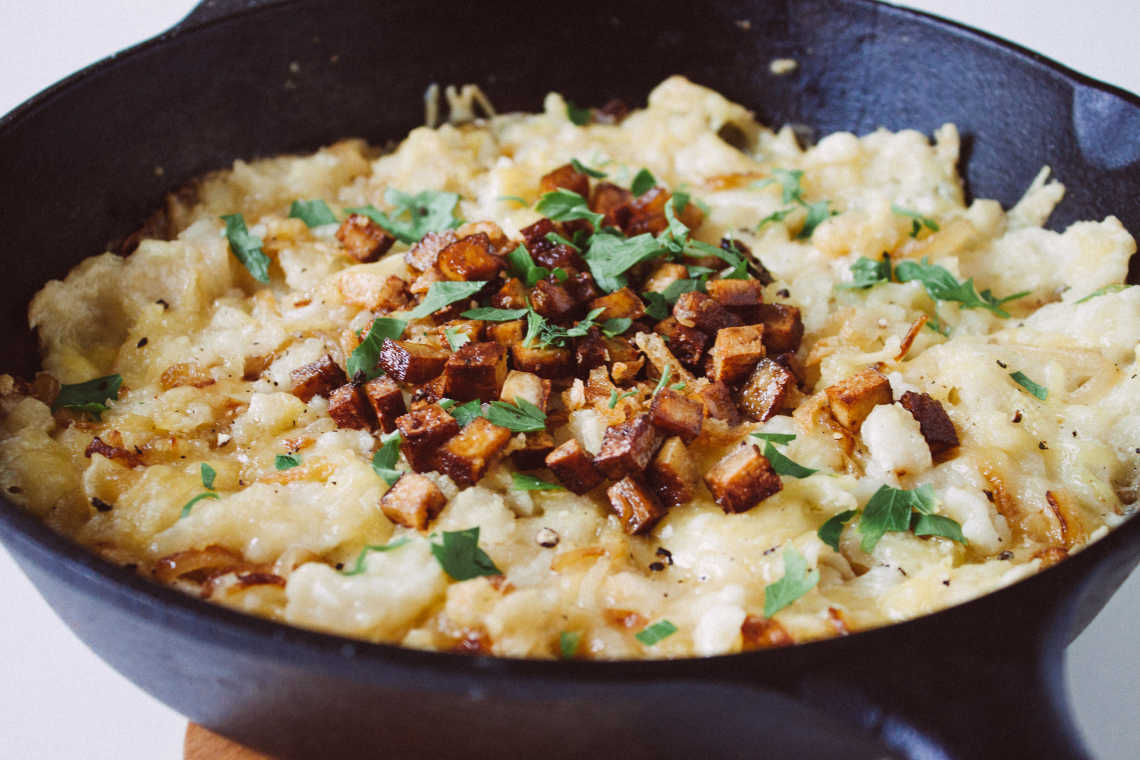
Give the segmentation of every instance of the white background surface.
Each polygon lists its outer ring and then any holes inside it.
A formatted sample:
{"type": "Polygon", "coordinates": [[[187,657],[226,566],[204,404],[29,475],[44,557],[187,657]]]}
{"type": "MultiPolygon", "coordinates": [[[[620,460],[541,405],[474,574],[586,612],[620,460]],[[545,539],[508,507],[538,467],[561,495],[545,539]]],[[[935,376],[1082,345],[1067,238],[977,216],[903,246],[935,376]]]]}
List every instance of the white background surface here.
{"type": "MultiPolygon", "coordinates": [[[[175,760],[180,757],[185,720],[131,685],[87,650],[54,616],[5,552],[0,551],[0,585],[3,609],[0,630],[0,759],[67,758],[133,760],[175,760]]],[[[75,69],[166,29],[185,14],[193,0],[21,0],[0,0],[0,115],[75,69]]],[[[1026,45],[1092,76],[1140,93],[1140,63],[1136,51],[1136,35],[1140,25],[1140,3],[1132,0],[992,0],[926,0],[906,4],[962,21],[1026,45]]],[[[1140,756],[1140,724],[1135,715],[1140,703],[1140,662],[1133,645],[1135,611],[1140,607],[1140,576],[1136,574],[1070,649],[1068,668],[1077,717],[1098,757],[1111,760],[1140,756]]],[[[1016,724],[1016,715],[994,716],[1016,724]]],[[[1140,199],[1121,199],[1121,203],[1137,203],[1140,199]]]]}

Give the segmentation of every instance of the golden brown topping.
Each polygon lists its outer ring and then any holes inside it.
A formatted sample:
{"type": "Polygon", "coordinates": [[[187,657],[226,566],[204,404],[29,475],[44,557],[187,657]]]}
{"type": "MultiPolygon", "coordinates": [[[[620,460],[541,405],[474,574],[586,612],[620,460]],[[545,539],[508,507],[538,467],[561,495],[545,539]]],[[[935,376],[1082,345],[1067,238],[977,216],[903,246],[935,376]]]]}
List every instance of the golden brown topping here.
{"type": "Polygon", "coordinates": [[[373,411],[379,426],[385,433],[389,433],[396,429],[396,419],[407,412],[402,392],[398,386],[390,377],[382,376],[368,381],[361,387],[364,396],[373,411]]]}
{"type": "Polygon", "coordinates": [[[441,375],[426,383],[413,389],[411,396],[411,409],[418,409],[438,402],[446,396],[443,391],[444,383],[444,377],[441,375]]]}
{"type": "Polygon", "coordinates": [[[671,316],[658,323],[654,329],[665,338],[669,350],[678,360],[691,369],[696,369],[701,365],[705,349],[710,337],[705,333],[692,327],[684,326],[675,318],[671,316]]]}
{"type": "Polygon", "coordinates": [[[336,233],[336,237],[348,255],[362,263],[374,262],[386,253],[396,241],[394,237],[368,217],[358,214],[352,214],[341,223],[336,233]]]}
{"type": "Polygon", "coordinates": [[[770,355],[797,351],[802,340],[804,329],[799,308],[783,304],[762,304],[756,307],[757,321],[762,322],[764,326],[764,343],[770,355]]]}
{"type": "Polygon", "coordinates": [[[758,320],[753,319],[756,313],[756,307],[763,303],[763,286],[757,280],[723,279],[717,279],[706,282],[706,288],[709,296],[747,322],[751,323],[758,320]]]}
{"type": "Polygon", "coordinates": [[[507,248],[510,242],[501,228],[493,221],[486,220],[475,222],[467,222],[459,226],[456,230],[456,235],[460,238],[478,234],[483,234],[487,236],[493,253],[501,253],[503,248],[507,248]]]}
{"type": "Polygon", "coordinates": [[[643,292],[663,293],[668,287],[674,283],[688,278],[688,270],[684,265],[674,262],[660,262],[644,282],[643,292]]]}
{"type": "Polygon", "coordinates": [[[667,506],[674,506],[688,502],[693,498],[697,474],[695,465],[681,437],[672,437],[667,439],[651,463],[648,470],[649,480],[661,502],[667,506]]]}
{"type": "Polygon", "coordinates": [[[448,475],[460,486],[475,485],[511,440],[512,434],[509,429],[495,425],[483,417],[477,417],[446,443],[437,455],[437,467],[440,472],[448,475]]]}
{"type": "Polygon", "coordinates": [[[632,473],[639,473],[645,470],[664,438],[650,421],[649,415],[642,413],[627,422],[608,427],[604,436],[601,450],[594,460],[595,466],[608,477],[617,479],[632,473]]]}
{"type": "Polygon", "coordinates": [[[489,401],[498,399],[507,373],[507,349],[496,342],[465,343],[447,359],[443,370],[444,384],[443,391],[445,396],[461,401],[477,399],[489,401]]]}
{"type": "Polygon", "coordinates": [[[733,400],[731,389],[723,383],[714,382],[702,388],[697,391],[697,398],[704,406],[706,414],[710,417],[721,420],[731,425],[737,425],[740,421],[740,411],[733,400]]]}
{"type": "Polygon", "coordinates": [[[370,414],[371,410],[359,387],[353,383],[347,383],[333,391],[329,396],[329,415],[336,423],[339,428],[358,429],[371,429],[374,424],[370,414]]]}
{"type": "Polygon", "coordinates": [[[525,336],[525,322],[521,319],[507,322],[491,323],[484,326],[486,337],[509,348],[522,342],[525,336]]]}
{"type": "Polygon", "coordinates": [[[514,366],[520,370],[532,373],[542,378],[555,379],[567,377],[573,374],[574,364],[574,354],[569,348],[556,348],[552,346],[543,348],[537,346],[527,347],[519,342],[510,346],[511,354],[514,366]]]}
{"type": "Polygon", "coordinates": [[[527,308],[528,304],[525,287],[519,279],[511,277],[502,286],[490,299],[490,306],[505,309],[514,309],[527,308]]]}
{"type": "Polygon", "coordinates": [[[480,320],[465,319],[461,318],[448,321],[438,326],[436,332],[442,344],[447,344],[448,332],[457,337],[463,336],[470,342],[477,342],[483,339],[485,323],[480,320]]]}
{"type": "Polygon", "coordinates": [[[749,651],[789,646],[796,643],[790,634],[775,620],[748,614],[741,626],[742,647],[743,651],[749,651]]]}
{"type": "Polygon", "coordinates": [[[545,459],[554,448],[554,438],[549,432],[544,431],[525,433],[525,443],[523,448],[512,451],[510,456],[513,463],[519,470],[527,470],[540,469],[545,466],[545,459]]]}
{"type": "Polygon", "coordinates": [[[707,374],[710,380],[735,386],[747,377],[760,359],[765,356],[764,337],[764,325],[744,325],[736,327],[727,327],[718,331],[711,351],[707,374]]]}
{"type": "Polygon", "coordinates": [[[600,331],[595,327],[591,327],[586,336],[576,339],[575,360],[579,375],[584,374],[595,368],[605,364],[608,356],[606,346],[600,331]]]}
{"type": "Polygon", "coordinates": [[[795,384],[795,377],[785,368],[773,360],[764,358],[757,364],[745,384],[741,387],[739,395],[739,409],[751,420],[763,422],[786,408],[789,395],[795,384]]]}
{"type": "Polygon", "coordinates": [[[540,181],[540,189],[542,193],[552,192],[560,188],[567,189],[585,198],[590,197],[589,186],[589,176],[576,170],[572,164],[565,164],[544,175],[540,181]]]}
{"type": "Polygon", "coordinates": [[[376,311],[388,312],[400,309],[409,303],[411,296],[406,281],[395,275],[384,276],[375,272],[350,269],[341,273],[337,280],[338,291],[347,303],[376,311]]]}
{"type": "Polygon", "coordinates": [[[440,270],[433,265],[413,280],[409,286],[410,292],[417,295],[424,295],[430,290],[431,286],[437,282],[441,282],[446,279],[440,270]]]}
{"type": "Polygon", "coordinates": [[[959,446],[959,440],[955,428],[939,401],[924,393],[916,393],[907,390],[900,399],[900,403],[915,419],[919,424],[921,433],[928,445],[932,454],[938,454],[959,446]]]}
{"type": "Polygon", "coordinates": [[[587,303],[602,296],[604,292],[598,287],[592,275],[588,272],[575,272],[568,270],[568,277],[563,285],[574,300],[580,304],[587,303]]]}
{"type": "Polygon", "coordinates": [[[142,459],[138,452],[126,449],[122,445],[122,439],[118,431],[109,431],[108,438],[112,438],[112,433],[115,440],[110,443],[106,442],[96,435],[83,452],[87,458],[97,453],[111,460],[117,461],[125,466],[132,468],[143,464],[142,459]]]}
{"type": "Polygon", "coordinates": [[[892,400],[891,388],[888,379],[874,369],[866,369],[839,382],[825,389],[832,416],[847,430],[856,432],[875,406],[879,404],[890,404],[892,400]]]}
{"type": "Polygon", "coordinates": [[[571,317],[577,309],[578,305],[576,301],[564,287],[552,283],[546,280],[539,280],[531,291],[531,304],[535,312],[548,319],[557,322],[565,321],[571,317]]]}
{"type": "Polygon", "coordinates": [[[487,281],[493,279],[504,266],[503,260],[494,254],[491,242],[486,234],[480,233],[462,238],[446,247],[438,253],[437,266],[448,280],[487,281]]]}
{"type": "Polygon", "coordinates": [[[630,204],[633,198],[632,194],[629,190],[608,182],[601,182],[596,185],[589,204],[592,211],[604,214],[603,226],[611,226],[624,229],[628,223],[631,213],[630,204]]]}
{"type": "Polygon", "coordinates": [[[404,473],[387,491],[380,501],[381,510],[388,519],[397,524],[421,531],[426,530],[430,521],[436,517],[446,504],[447,500],[445,496],[435,483],[425,476],[414,473],[404,473]]]}
{"type": "Polygon", "coordinates": [[[213,575],[238,568],[251,567],[240,554],[218,544],[212,544],[203,549],[193,549],[165,556],[156,562],[153,570],[156,580],[168,584],[180,579],[186,579],[203,582],[213,575]]]}
{"type": "Polygon", "coordinates": [[[606,492],[613,510],[619,517],[627,534],[635,535],[649,531],[664,515],[666,511],[643,481],[628,475],[608,488],[606,492]]]}
{"type": "Polygon", "coordinates": [[[742,320],[727,310],[707,294],[694,291],[690,291],[681,295],[673,309],[673,316],[684,326],[698,329],[708,334],[714,334],[722,328],[740,325],[742,320]]]}
{"type": "Polygon", "coordinates": [[[430,345],[386,338],[382,345],[378,362],[381,368],[396,381],[417,384],[426,382],[441,374],[450,355],[447,351],[430,345]]]}
{"type": "Polygon", "coordinates": [[[726,513],[739,513],[749,510],[765,499],[781,490],[783,484],[778,474],[773,471],[768,460],[753,443],[741,447],[721,459],[705,476],[704,481],[715,500],[726,513]]]}
{"type": "Polygon", "coordinates": [[[302,401],[307,402],[314,396],[327,396],[336,388],[348,382],[344,372],[333,360],[330,355],[326,354],[321,359],[290,371],[293,385],[292,393],[302,401]]]}
{"type": "Polygon", "coordinates": [[[456,241],[458,237],[454,231],[448,230],[440,232],[429,232],[418,242],[412,246],[405,256],[407,263],[416,270],[423,272],[433,268],[441,251],[448,246],[456,241]]]}
{"type": "Polygon", "coordinates": [[[623,231],[630,237],[647,232],[657,236],[669,226],[664,211],[665,206],[670,197],[670,193],[663,187],[655,186],[633,200],[630,205],[630,217],[623,231]]]}
{"type": "Polygon", "coordinates": [[[603,478],[594,465],[590,455],[576,439],[571,439],[552,450],[545,458],[545,464],[566,488],[576,494],[586,493],[601,482],[603,478]]]}
{"type": "Polygon", "coordinates": [[[403,439],[401,448],[415,472],[426,472],[436,469],[435,464],[436,454],[442,445],[459,432],[459,426],[454,417],[437,404],[431,404],[397,418],[396,425],[403,439]]]}
{"type": "Polygon", "coordinates": [[[664,388],[655,395],[650,409],[649,417],[652,424],[667,435],[681,436],[688,443],[700,434],[703,420],[703,409],[701,404],[669,388],[664,388]]]}
{"type": "Polygon", "coordinates": [[[638,319],[645,314],[644,304],[638,296],[628,287],[624,287],[607,295],[592,300],[590,304],[590,310],[601,308],[605,310],[596,317],[596,321],[603,322],[610,319],[621,318],[638,319]]]}
{"type": "Polygon", "coordinates": [[[515,370],[511,370],[503,383],[500,395],[501,400],[510,403],[516,403],[520,397],[533,404],[544,412],[547,411],[551,389],[551,382],[532,373],[515,370]]]}
{"type": "Polygon", "coordinates": [[[165,390],[181,386],[189,386],[197,388],[206,387],[215,383],[214,379],[208,372],[192,361],[170,365],[162,374],[160,378],[161,387],[165,390]]]}

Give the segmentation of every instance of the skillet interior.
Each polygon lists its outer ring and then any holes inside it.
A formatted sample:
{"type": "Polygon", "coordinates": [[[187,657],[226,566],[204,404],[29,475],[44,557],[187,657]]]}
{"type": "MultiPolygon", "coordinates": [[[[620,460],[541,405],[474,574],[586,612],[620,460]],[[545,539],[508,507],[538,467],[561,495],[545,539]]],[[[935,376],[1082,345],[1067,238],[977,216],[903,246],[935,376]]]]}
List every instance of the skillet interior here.
{"type": "MultiPolygon", "coordinates": [[[[1138,194],[1137,141],[1119,141],[1120,132],[1140,132],[1136,99],[1098,87],[985,38],[905,12],[860,2],[812,1],[691,8],[658,4],[578,4],[571,24],[555,8],[499,8],[494,15],[456,3],[328,8],[312,1],[274,5],[142,46],[53,89],[0,122],[0,155],[10,178],[0,191],[17,257],[4,284],[7,365],[28,373],[36,362],[24,324],[26,303],[39,284],[132,230],[168,188],[235,158],[306,149],[350,133],[377,141],[402,134],[421,121],[420,97],[426,82],[479,82],[501,110],[534,109],[549,88],[589,104],[617,95],[637,104],[665,74],[681,72],[754,108],[765,123],[806,122],[819,132],[910,126],[929,132],[945,121],[955,121],[967,137],[963,171],[973,193],[1013,203],[1042,163],[1050,163],[1070,189],[1051,226],[1115,212],[1129,229],[1140,230],[1140,208],[1119,203],[1138,194]],[[801,66],[790,78],[769,78],[767,60],[793,56],[801,66]]],[[[862,724],[899,751],[925,741],[949,749],[962,740],[939,713],[946,700],[922,695],[951,689],[973,695],[956,713],[983,715],[1030,683],[1056,687],[1057,674],[1035,656],[1061,646],[1098,608],[1136,562],[1139,529],[1134,521],[1078,557],[1006,591],[913,623],[789,651],[676,663],[540,664],[469,660],[353,643],[244,618],[151,585],[83,554],[6,504],[0,511],[5,539],[59,612],[104,656],[150,691],[201,722],[261,746],[319,751],[405,741],[436,756],[503,744],[553,754],[621,749],[625,755],[728,752],[757,743],[813,755],[876,753],[874,743],[853,747],[844,722],[862,724]],[[994,619],[1019,619],[1024,630],[992,642],[994,619]],[[835,713],[841,722],[800,713],[805,702],[835,713]],[[393,714],[393,704],[403,711],[395,725],[375,726],[376,716],[393,714]],[[930,665],[921,665],[935,642],[946,653],[930,665]],[[930,738],[913,737],[898,719],[907,718],[930,738]],[[969,656],[968,673],[950,666],[958,656],[969,656]]],[[[1067,719],[1052,712],[1058,696],[1046,689],[1042,714],[1018,727],[1053,747],[1073,739],[1067,719]]],[[[992,751],[1003,745],[974,727],[969,740],[992,751]]]]}

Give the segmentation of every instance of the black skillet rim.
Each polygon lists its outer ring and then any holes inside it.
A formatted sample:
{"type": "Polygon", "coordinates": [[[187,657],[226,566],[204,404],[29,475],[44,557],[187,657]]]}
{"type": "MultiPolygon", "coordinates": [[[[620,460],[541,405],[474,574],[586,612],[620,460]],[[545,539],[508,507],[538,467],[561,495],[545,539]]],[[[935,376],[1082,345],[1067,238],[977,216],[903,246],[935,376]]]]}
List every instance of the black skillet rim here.
{"type": "MultiPolygon", "coordinates": [[[[750,667],[786,657],[790,650],[768,650],[715,656],[657,660],[567,661],[465,655],[413,649],[392,644],[376,643],[310,630],[235,611],[152,582],[133,571],[106,561],[53,530],[40,520],[0,495],[0,525],[14,555],[37,554],[43,558],[39,566],[62,583],[99,588],[102,600],[167,627],[201,628],[234,648],[261,656],[295,656],[298,647],[331,666],[343,660],[371,661],[458,676],[538,677],[544,680],[607,681],[616,678],[642,680],[739,673],[746,660],[750,667]]],[[[1030,589],[1054,586],[1070,587],[1140,539],[1140,522],[1134,514],[1099,540],[1055,566],[977,598],[920,617],[839,637],[804,643],[792,647],[799,657],[830,657],[869,638],[928,621],[934,626],[970,609],[1017,597],[1030,589]]],[[[1044,74],[1120,97],[1140,112],[1140,96],[1075,71],[1046,56],[992,34],[936,15],[872,0],[842,0],[846,3],[903,16],[974,44],[982,44],[1030,61],[1044,74]]],[[[113,68],[119,61],[161,45],[167,40],[288,4],[291,0],[271,0],[195,23],[197,8],[166,32],[82,68],[40,92],[0,118],[0,137],[7,127],[93,74],[113,68]]]]}

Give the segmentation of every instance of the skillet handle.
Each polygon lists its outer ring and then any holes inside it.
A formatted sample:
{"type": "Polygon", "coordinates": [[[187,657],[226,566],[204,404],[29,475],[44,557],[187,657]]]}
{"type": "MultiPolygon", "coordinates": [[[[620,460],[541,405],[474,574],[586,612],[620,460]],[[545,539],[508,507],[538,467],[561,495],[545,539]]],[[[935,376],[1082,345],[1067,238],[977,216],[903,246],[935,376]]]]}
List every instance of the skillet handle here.
{"type": "Polygon", "coordinates": [[[241,11],[270,4],[275,0],[199,0],[198,4],[181,20],[174,25],[169,31],[173,33],[184,32],[221,18],[233,15],[241,11]]]}

